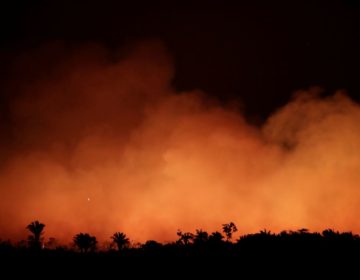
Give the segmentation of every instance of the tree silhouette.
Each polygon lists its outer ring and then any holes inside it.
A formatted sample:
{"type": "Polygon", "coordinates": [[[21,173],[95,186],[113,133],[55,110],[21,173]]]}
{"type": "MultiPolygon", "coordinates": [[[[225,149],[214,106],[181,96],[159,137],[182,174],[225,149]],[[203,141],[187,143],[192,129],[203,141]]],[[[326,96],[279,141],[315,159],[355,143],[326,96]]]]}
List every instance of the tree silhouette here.
{"type": "Polygon", "coordinates": [[[209,234],[205,231],[202,230],[202,229],[198,229],[197,228],[196,233],[194,237],[194,244],[201,245],[205,244],[208,240],[209,238],[209,234]]]}
{"type": "Polygon", "coordinates": [[[120,251],[127,247],[129,244],[130,243],[129,240],[124,233],[120,232],[116,232],[110,237],[117,246],[119,252],[120,251]]]}
{"type": "Polygon", "coordinates": [[[41,244],[43,232],[45,225],[36,220],[36,221],[31,222],[26,228],[27,229],[33,234],[31,235],[29,235],[28,238],[28,242],[30,246],[31,247],[35,249],[41,249],[41,244]]]}
{"type": "Polygon", "coordinates": [[[224,237],[220,232],[216,231],[217,232],[213,232],[209,237],[209,241],[217,243],[221,243],[223,241],[224,237]]]}
{"type": "Polygon", "coordinates": [[[210,246],[215,247],[219,247],[224,244],[224,240],[223,242],[224,237],[220,232],[216,231],[217,232],[213,232],[209,237],[208,242],[210,246]]]}
{"type": "Polygon", "coordinates": [[[94,251],[96,248],[97,241],[95,236],[91,236],[90,234],[86,233],[80,233],[76,235],[75,235],[73,239],[74,240],[74,244],[78,247],[81,253],[87,253],[89,250],[94,251]]]}
{"type": "Polygon", "coordinates": [[[231,222],[227,224],[223,224],[222,227],[224,233],[227,239],[227,241],[231,240],[233,233],[237,232],[237,228],[236,225],[232,222],[231,222]]]}
{"type": "Polygon", "coordinates": [[[188,232],[183,233],[180,229],[179,231],[178,229],[177,234],[179,237],[178,241],[176,242],[179,244],[185,245],[185,246],[189,245],[194,238],[194,235],[192,233],[188,232]]]}

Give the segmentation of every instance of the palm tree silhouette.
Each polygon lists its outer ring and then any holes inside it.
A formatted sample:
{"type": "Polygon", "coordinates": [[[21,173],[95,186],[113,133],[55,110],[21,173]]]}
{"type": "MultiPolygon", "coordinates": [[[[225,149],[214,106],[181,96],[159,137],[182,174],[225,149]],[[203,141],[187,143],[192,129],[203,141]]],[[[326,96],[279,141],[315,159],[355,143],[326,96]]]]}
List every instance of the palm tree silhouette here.
{"type": "Polygon", "coordinates": [[[41,236],[43,233],[43,232],[45,225],[36,220],[36,221],[31,222],[26,228],[27,229],[33,234],[28,237],[28,239],[29,245],[34,248],[37,249],[41,249],[41,243],[42,239],[41,236]]]}
{"type": "Polygon", "coordinates": [[[117,246],[119,252],[120,251],[127,247],[129,244],[130,243],[129,240],[124,233],[120,232],[116,232],[110,237],[117,246]]]}
{"type": "Polygon", "coordinates": [[[96,248],[97,241],[95,236],[91,236],[90,234],[86,233],[80,233],[76,235],[75,235],[73,239],[74,240],[74,244],[78,247],[81,253],[87,253],[89,250],[94,251],[96,248]]]}

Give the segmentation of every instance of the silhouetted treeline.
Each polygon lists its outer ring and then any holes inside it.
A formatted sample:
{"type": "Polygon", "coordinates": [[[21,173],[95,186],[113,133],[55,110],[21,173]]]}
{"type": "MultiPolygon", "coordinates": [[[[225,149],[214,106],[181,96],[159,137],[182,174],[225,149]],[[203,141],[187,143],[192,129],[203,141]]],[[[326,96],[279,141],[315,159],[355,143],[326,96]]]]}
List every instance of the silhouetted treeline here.
{"type": "Polygon", "coordinates": [[[149,240],[142,244],[131,244],[127,235],[122,232],[116,232],[110,237],[106,247],[99,247],[96,237],[88,233],[79,233],[74,236],[72,244],[67,246],[59,244],[54,237],[45,242],[43,237],[45,225],[35,220],[26,227],[30,232],[28,240],[15,243],[8,241],[0,240],[0,255],[8,257],[26,256],[77,257],[86,256],[106,258],[168,257],[205,258],[210,257],[250,259],[254,258],[258,259],[281,258],[289,257],[294,258],[306,256],[307,259],[318,258],[326,259],[341,256],[345,258],[353,254],[360,255],[360,236],[351,232],[340,232],[329,229],[319,232],[311,232],[305,228],[295,231],[283,231],[279,233],[273,233],[265,229],[253,234],[248,234],[241,236],[237,240],[233,240],[233,235],[237,230],[235,223],[222,224],[222,232],[217,231],[209,233],[201,229],[197,229],[194,233],[177,231],[178,240],[164,244],[154,240],[149,240]]]}
{"type": "Polygon", "coordinates": [[[234,223],[222,224],[221,231],[209,232],[200,229],[190,232],[177,231],[177,240],[167,243],[161,243],[155,240],[149,240],[143,243],[131,243],[129,238],[124,232],[115,232],[109,239],[105,246],[100,246],[97,238],[89,233],[79,233],[74,235],[72,243],[66,246],[62,245],[53,237],[45,239],[45,225],[35,220],[26,227],[30,233],[28,240],[13,242],[0,240],[0,271],[7,269],[14,273],[36,271],[38,280],[41,275],[47,279],[55,272],[57,276],[61,274],[65,277],[77,274],[83,279],[87,277],[92,278],[95,272],[102,274],[100,279],[121,275],[126,279],[131,279],[145,276],[149,278],[163,276],[167,279],[173,279],[173,275],[191,279],[195,277],[202,279],[217,276],[221,278],[245,278],[240,276],[251,275],[250,279],[262,276],[284,276],[291,279],[298,277],[319,276],[322,280],[325,276],[332,277],[334,272],[341,273],[343,279],[359,273],[360,253],[360,236],[351,232],[340,232],[330,229],[319,232],[311,232],[306,229],[273,233],[265,229],[256,233],[243,235],[236,240],[233,235],[238,229],[234,223]],[[40,272],[44,269],[50,272],[40,272]]]}

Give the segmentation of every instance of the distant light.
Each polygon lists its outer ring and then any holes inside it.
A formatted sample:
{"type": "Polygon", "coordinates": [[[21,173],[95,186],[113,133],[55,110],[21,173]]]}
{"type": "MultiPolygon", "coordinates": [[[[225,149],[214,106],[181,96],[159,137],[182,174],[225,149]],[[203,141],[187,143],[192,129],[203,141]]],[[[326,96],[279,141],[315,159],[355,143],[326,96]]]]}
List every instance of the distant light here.
{"type": "Polygon", "coordinates": [[[87,201],[90,202],[90,198],[88,196],[87,201]]]}

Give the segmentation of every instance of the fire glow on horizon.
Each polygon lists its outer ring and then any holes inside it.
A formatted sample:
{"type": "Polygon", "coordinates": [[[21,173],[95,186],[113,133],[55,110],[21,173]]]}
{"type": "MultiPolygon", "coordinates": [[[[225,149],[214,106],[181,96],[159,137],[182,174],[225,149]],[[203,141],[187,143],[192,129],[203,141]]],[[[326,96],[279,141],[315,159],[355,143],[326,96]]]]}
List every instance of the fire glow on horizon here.
{"type": "Polygon", "coordinates": [[[273,230],[306,228],[317,230],[332,227],[341,230],[360,231],[357,221],[360,210],[360,125],[360,106],[339,92],[330,97],[320,98],[316,89],[297,93],[287,105],[275,112],[262,127],[251,126],[238,111],[219,105],[200,91],[176,92],[171,85],[174,70],[170,58],[163,46],[157,42],[148,42],[110,56],[108,51],[98,46],[88,46],[76,51],[68,51],[60,45],[52,45],[18,58],[13,69],[14,82],[8,86],[16,93],[9,101],[11,121],[11,141],[1,141],[0,194],[0,232],[2,238],[23,236],[27,223],[36,219],[46,223],[46,235],[69,241],[78,232],[89,232],[101,239],[106,239],[119,229],[133,239],[142,241],[147,239],[174,240],[178,227],[188,232],[198,228],[217,231],[222,223],[232,221],[236,223],[241,233],[256,231],[264,227],[273,230]]]}

